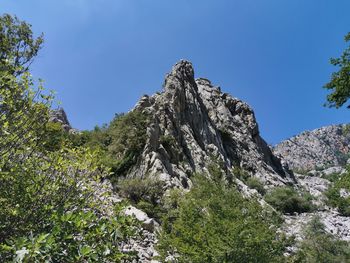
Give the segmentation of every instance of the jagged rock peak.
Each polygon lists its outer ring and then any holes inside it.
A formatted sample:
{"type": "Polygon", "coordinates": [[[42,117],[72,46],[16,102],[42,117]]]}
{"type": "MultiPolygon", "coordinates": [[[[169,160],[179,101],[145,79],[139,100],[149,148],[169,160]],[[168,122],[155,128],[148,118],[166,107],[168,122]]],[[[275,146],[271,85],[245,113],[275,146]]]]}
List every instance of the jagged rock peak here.
{"type": "Polygon", "coordinates": [[[60,123],[65,131],[69,131],[73,129],[72,128],[67,117],[66,113],[63,108],[59,108],[55,110],[52,110],[50,113],[50,121],[53,122],[60,123]]]}
{"type": "Polygon", "coordinates": [[[194,80],[194,71],[192,63],[186,60],[180,60],[180,61],[176,63],[173,67],[171,72],[168,74],[167,78],[172,77],[176,77],[181,80],[195,81],[194,80]]]}
{"type": "Polygon", "coordinates": [[[281,155],[288,163],[291,168],[297,171],[302,172],[308,171],[314,169],[319,169],[334,166],[341,166],[345,165],[350,156],[350,128],[349,124],[343,124],[339,125],[333,125],[324,127],[310,131],[306,131],[289,139],[283,141],[275,146],[273,150],[275,153],[281,155]]]}
{"type": "Polygon", "coordinates": [[[183,92],[187,89],[192,90],[192,92],[197,93],[197,86],[195,82],[194,75],[194,70],[191,62],[184,60],[180,60],[179,62],[174,65],[170,73],[167,74],[163,85],[165,92],[167,92],[172,93],[177,91],[175,90],[180,90],[177,92],[184,94],[183,92]]]}
{"type": "Polygon", "coordinates": [[[202,78],[195,80],[192,63],[181,59],[172,69],[170,73],[166,75],[164,86],[164,92],[150,96],[144,95],[136,105],[134,109],[149,113],[151,120],[147,131],[148,140],[138,163],[127,176],[132,177],[155,176],[167,182],[170,187],[174,186],[187,187],[191,185],[190,176],[195,172],[207,171],[208,164],[215,158],[223,162],[228,176],[234,175],[233,168],[240,168],[247,170],[250,174],[260,178],[268,185],[277,185],[295,181],[293,175],[278,157],[274,156],[264,140],[260,137],[258,127],[253,110],[245,103],[238,99],[233,97],[226,93],[222,93],[219,87],[213,86],[209,80],[202,78]]]}

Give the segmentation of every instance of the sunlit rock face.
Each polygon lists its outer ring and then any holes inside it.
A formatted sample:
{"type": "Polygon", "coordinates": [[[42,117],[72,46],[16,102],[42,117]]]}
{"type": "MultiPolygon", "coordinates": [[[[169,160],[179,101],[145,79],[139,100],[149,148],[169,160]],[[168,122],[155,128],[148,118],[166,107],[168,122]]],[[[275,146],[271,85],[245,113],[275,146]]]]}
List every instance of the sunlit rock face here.
{"type": "Polygon", "coordinates": [[[244,102],[221,91],[220,87],[213,86],[209,80],[202,78],[195,79],[192,64],[184,59],[173,66],[171,72],[166,75],[163,92],[150,96],[144,95],[133,109],[149,113],[151,120],[147,131],[148,140],[136,166],[128,173],[127,177],[139,177],[154,176],[166,182],[167,187],[177,187],[188,188],[192,185],[190,178],[193,173],[207,171],[208,164],[215,160],[221,161],[228,177],[234,178],[233,168],[238,167],[261,179],[267,187],[295,182],[294,176],[285,163],[283,166],[281,160],[273,154],[267,144],[259,135],[259,129],[252,109],[244,102]]]}
{"type": "Polygon", "coordinates": [[[315,169],[323,169],[328,167],[341,166],[345,165],[350,155],[350,129],[349,125],[341,124],[343,125],[335,125],[324,127],[310,131],[306,131],[296,136],[281,142],[274,147],[274,153],[282,156],[288,163],[291,168],[298,171],[303,172],[309,171],[315,169]]]}

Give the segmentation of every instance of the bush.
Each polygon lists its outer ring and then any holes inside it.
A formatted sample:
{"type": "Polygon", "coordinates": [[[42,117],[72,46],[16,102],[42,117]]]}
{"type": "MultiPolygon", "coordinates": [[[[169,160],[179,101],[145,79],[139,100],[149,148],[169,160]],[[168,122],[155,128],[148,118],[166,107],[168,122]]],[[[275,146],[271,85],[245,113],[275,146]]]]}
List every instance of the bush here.
{"type": "Polygon", "coordinates": [[[112,172],[118,176],[122,176],[126,174],[129,170],[137,161],[140,154],[141,154],[146,142],[147,136],[148,116],[144,113],[137,111],[132,111],[127,114],[123,115],[117,115],[115,119],[111,123],[108,129],[108,133],[111,139],[111,141],[108,147],[108,153],[110,157],[118,161],[112,166],[112,172]]]}
{"type": "Polygon", "coordinates": [[[291,187],[287,187],[275,187],[265,195],[265,201],[267,202],[279,211],[283,213],[292,213],[296,212],[299,213],[308,212],[314,209],[311,200],[312,199],[310,195],[303,193],[300,194],[295,190],[291,187]]]}
{"type": "MultiPolygon", "coordinates": [[[[118,246],[132,230],[132,220],[116,211],[105,211],[106,207],[112,207],[100,198],[100,191],[104,192],[107,201],[110,192],[104,190],[97,182],[108,173],[103,169],[97,169],[99,160],[94,152],[84,148],[72,149],[66,142],[60,126],[49,122],[50,114],[50,105],[53,98],[51,94],[44,96],[42,87],[33,88],[34,81],[26,70],[17,69],[21,76],[13,76],[14,71],[0,71],[0,185],[0,262],[89,262],[93,261],[104,262],[118,261],[128,256],[119,250],[118,246]]],[[[0,19],[0,41],[3,33],[7,32],[0,19]]]]}
{"type": "Polygon", "coordinates": [[[262,195],[264,195],[266,192],[262,183],[259,179],[254,177],[249,177],[251,178],[248,178],[246,183],[248,187],[249,187],[256,190],[262,195]]]}
{"type": "Polygon", "coordinates": [[[11,238],[4,243],[0,244],[0,250],[1,254],[0,259],[5,260],[9,260],[13,259],[17,262],[117,262],[135,258],[135,253],[132,252],[128,254],[121,253],[118,248],[120,242],[133,233],[132,228],[135,224],[134,219],[127,217],[121,213],[121,206],[118,206],[113,217],[102,217],[91,211],[70,211],[65,213],[53,212],[51,216],[51,221],[52,227],[46,231],[38,232],[32,232],[26,236],[16,237],[11,238]]]}
{"type": "Polygon", "coordinates": [[[337,180],[335,180],[333,185],[327,190],[326,195],[328,199],[328,205],[337,208],[340,213],[345,216],[350,216],[350,196],[342,196],[341,193],[342,190],[350,193],[350,171],[348,167],[347,169],[347,173],[338,176],[337,180]]]}
{"type": "Polygon", "coordinates": [[[233,172],[234,176],[240,180],[245,183],[250,177],[249,173],[242,168],[238,166],[236,166],[233,168],[233,172]]]}
{"type": "Polygon", "coordinates": [[[109,125],[104,125],[101,127],[96,126],[93,131],[84,131],[78,134],[70,134],[69,137],[72,146],[77,147],[83,146],[93,149],[98,150],[100,154],[100,162],[111,169],[111,174],[110,178],[113,182],[117,181],[117,177],[125,176],[130,169],[137,163],[138,158],[142,151],[146,143],[147,135],[147,127],[149,122],[147,114],[137,111],[133,111],[126,114],[116,114],[116,115],[109,125]]]}
{"type": "Polygon", "coordinates": [[[330,182],[334,182],[338,181],[341,177],[341,174],[339,173],[332,173],[328,175],[323,175],[322,178],[323,178],[330,181],[330,182]]]}
{"type": "Polygon", "coordinates": [[[155,179],[145,178],[147,179],[137,178],[133,179],[124,179],[119,181],[117,185],[117,189],[121,196],[126,198],[132,202],[136,207],[146,212],[149,216],[154,218],[159,221],[164,213],[163,205],[162,203],[164,191],[164,182],[155,179]]]}
{"type": "Polygon", "coordinates": [[[257,201],[243,198],[241,194],[233,187],[228,186],[222,181],[214,181],[198,174],[194,179],[194,185],[190,192],[180,194],[177,190],[172,195],[177,200],[167,201],[169,211],[163,219],[162,230],[159,235],[158,250],[162,261],[170,254],[176,257],[176,262],[267,262],[281,262],[283,258],[284,243],[277,237],[273,223],[274,217],[263,209],[257,201]]]}
{"type": "Polygon", "coordinates": [[[302,241],[296,254],[292,257],[291,261],[295,263],[307,263],[311,262],[324,263],[330,263],[328,262],[337,263],[350,262],[350,252],[349,243],[344,241],[338,240],[336,239],[325,231],[325,227],[318,217],[314,217],[307,226],[305,231],[306,233],[304,240],[302,241]]]}
{"type": "Polygon", "coordinates": [[[66,132],[63,129],[61,124],[60,123],[48,122],[44,127],[45,131],[43,140],[43,144],[42,144],[45,149],[45,150],[52,151],[56,151],[62,148],[66,135],[65,136],[66,132]]]}

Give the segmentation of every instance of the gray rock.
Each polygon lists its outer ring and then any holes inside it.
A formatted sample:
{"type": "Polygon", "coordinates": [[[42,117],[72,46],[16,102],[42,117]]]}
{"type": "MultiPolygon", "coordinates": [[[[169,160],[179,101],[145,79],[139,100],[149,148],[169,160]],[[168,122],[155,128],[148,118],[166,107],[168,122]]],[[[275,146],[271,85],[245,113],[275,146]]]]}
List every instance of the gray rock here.
{"type": "Polygon", "coordinates": [[[343,166],[347,163],[349,155],[350,133],[348,130],[348,125],[342,124],[344,125],[335,125],[324,127],[311,131],[307,131],[284,141],[276,145],[273,149],[274,153],[282,156],[288,163],[291,168],[300,172],[304,172],[316,169],[318,170],[336,166],[343,166]]]}
{"type": "Polygon", "coordinates": [[[322,223],[325,225],[325,229],[328,233],[333,235],[338,238],[345,241],[350,241],[350,217],[340,216],[337,212],[333,210],[327,211],[319,211],[311,213],[305,213],[297,215],[289,216],[285,216],[285,222],[283,226],[282,231],[286,233],[289,236],[294,235],[297,241],[303,240],[305,234],[304,230],[306,225],[310,222],[310,220],[316,216],[320,218],[322,223]]]}
{"type": "Polygon", "coordinates": [[[132,206],[127,206],[124,211],[125,215],[130,216],[134,216],[136,219],[142,223],[142,227],[148,231],[152,232],[159,227],[159,225],[153,218],[149,218],[147,214],[141,210],[138,209],[132,206]]]}
{"type": "Polygon", "coordinates": [[[187,188],[191,187],[190,175],[195,172],[208,172],[207,165],[214,159],[221,160],[228,178],[234,176],[232,171],[234,167],[242,168],[263,181],[267,186],[282,185],[295,182],[295,178],[285,163],[282,165],[280,158],[274,155],[266,143],[259,134],[259,130],[253,110],[244,102],[227,94],[221,92],[220,88],[213,86],[209,80],[202,78],[195,80],[193,67],[190,62],[182,60],[177,63],[166,77],[164,84],[164,92],[150,96],[144,95],[133,109],[149,113],[151,117],[151,122],[147,130],[148,140],[137,164],[126,177],[138,177],[153,176],[165,181],[167,188],[176,187],[187,188]],[[165,137],[172,145],[164,143],[165,137]]]}
{"type": "Polygon", "coordinates": [[[50,121],[52,122],[59,123],[61,124],[63,129],[68,132],[71,130],[72,130],[72,128],[69,122],[66,114],[63,108],[60,108],[56,110],[52,110],[50,113],[50,121]]]}

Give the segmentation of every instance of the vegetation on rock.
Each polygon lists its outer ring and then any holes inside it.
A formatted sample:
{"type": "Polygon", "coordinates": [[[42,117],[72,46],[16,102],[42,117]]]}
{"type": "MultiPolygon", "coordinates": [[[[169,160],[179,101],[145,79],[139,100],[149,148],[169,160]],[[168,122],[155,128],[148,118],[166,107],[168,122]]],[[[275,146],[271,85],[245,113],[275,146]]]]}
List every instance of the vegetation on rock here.
{"type": "Polygon", "coordinates": [[[322,223],[318,217],[314,217],[307,226],[305,231],[306,235],[304,239],[299,246],[299,249],[295,255],[291,258],[291,262],[298,263],[328,263],[330,262],[337,263],[350,262],[350,252],[349,243],[347,242],[335,239],[333,236],[325,231],[325,227],[322,223]]]}
{"type": "Polygon", "coordinates": [[[80,262],[95,261],[102,262],[119,261],[130,256],[121,252],[118,246],[133,230],[133,220],[120,213],[120,204],[114,207],[108,202],[110,191],[99,186],[100,179],[107,175],[108,171],[99,165],[98,154],[84,147],[72,148],[70,143],[65,140],[59,127],[49,121],[50,107],[53,98],[51,94],[45,95],[41,86],[36,88],[25,66],[30,64],[42,41],[41,38],[34,40],[29,25],[7,15],[0,17],[0,37],[3,51],[1,59],[0,82],[0,208],[0,262],[80,262]],[[14,45],[20,48],[14,50],[14,45]]]}
{"type": "Polygon", "coordinates": [[[311,201],[311,196],[308,194],[301,194],[291,187],[284,186],[286,187],[276,187],[269,191],[265,196],[265,201],[270,204],[279,211],[283,213],[292,213],[296,212],[298,213],[309,212],[314,208],[311,201]]]}
{"type": "Polygon", "coordinates": [[[181,194],[177,191],[173,194],[172,207],[163,220],[162,230],[159,237],[159,250],[162,260],[171,255],[176,258],[177,262],[282,262],[284,245],[282,237],[276,234],[275,218],[263,209],[259,203],[253,199],[246,199],[232,186],[227,185],[220,174],[216,174],[213,178],[222,178],[221,181],[209,179],[201,175],[194,176],[194,185],[190,192],[181,194]]]}
{"type": "Polygon", "coordinates": [[[165,212],[163,201],[164,187],[164,182],[155,179],[147,178],[135,178],[131,179],[123,179],[118,182],[116,187],[119,194],[123,197],[128,199],[133,205],[147,213],[147,215],[159,221],[160,221],[165,212]]]}
{"type": "Polygon", "coordinates": [[[332,187],[330,187],[326,193],[326,195],[328,199],[328,204],[338,209],[338,210],[342,215],[346,216],[350,216],[350,168],[348,168],[346,173],[337,176],[333,183],[332,187]]]}

